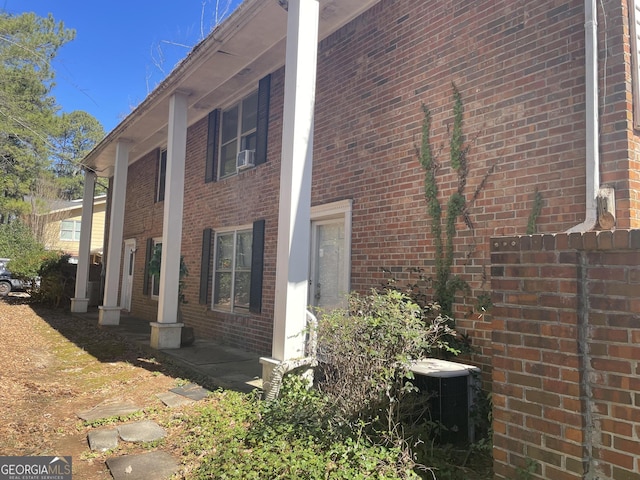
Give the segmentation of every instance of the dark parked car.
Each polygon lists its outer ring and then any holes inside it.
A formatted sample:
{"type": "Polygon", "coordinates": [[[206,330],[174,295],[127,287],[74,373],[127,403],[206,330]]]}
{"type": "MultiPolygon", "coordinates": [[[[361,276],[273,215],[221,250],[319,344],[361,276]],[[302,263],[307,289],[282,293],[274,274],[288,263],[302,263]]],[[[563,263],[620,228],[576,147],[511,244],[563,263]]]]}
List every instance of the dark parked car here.
{"type": "Polygon", "coordinates": [[[8,295],[12,291],[25,291],[27,285],[22,280],[13,278],[10,272],[6,269],[9,259],[4,258],[0,258],[0,296],[4,296],[8,295]]]}

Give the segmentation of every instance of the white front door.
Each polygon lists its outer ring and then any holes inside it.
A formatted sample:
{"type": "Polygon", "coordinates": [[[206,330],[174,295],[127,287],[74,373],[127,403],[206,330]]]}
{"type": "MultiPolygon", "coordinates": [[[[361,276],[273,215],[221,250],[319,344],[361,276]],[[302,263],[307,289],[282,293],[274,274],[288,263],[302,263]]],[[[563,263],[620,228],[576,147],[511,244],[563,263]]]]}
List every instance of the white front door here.
{"type": "Polygon", "coordinates": [[[349,290],[347,269],[349,264],[345,239],[345,223],[344,218],[327,220],[312,221],[312,243],[309,297],[309,303],[315,310],[320,309],[326,311],[336,308],[346,307],[346,296],[349,290]]]}
{"type": "Polygon", "coordinates": [[[123,274],[121,286],[121,301],[120,308],[129,311],[131,310],[131,304],[133,280],[135,260],[136,244],[136,239],[127,239],[124,244],[123,266],[122,270],[123,274]]]}

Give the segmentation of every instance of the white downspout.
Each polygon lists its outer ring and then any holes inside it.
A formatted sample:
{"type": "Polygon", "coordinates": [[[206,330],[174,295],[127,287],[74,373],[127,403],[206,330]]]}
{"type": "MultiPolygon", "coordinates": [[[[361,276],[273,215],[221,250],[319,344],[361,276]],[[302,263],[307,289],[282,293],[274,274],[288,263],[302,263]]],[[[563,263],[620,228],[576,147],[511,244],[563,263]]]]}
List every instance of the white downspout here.
{"type": "Polygon", "coordinates": [[[585,0],[585,52],[586,74],[585,91],[586,111],[586,214],[585,221],[569,229],[566,233],[585,232],[594,228],[598,220],[597,209],[597,198],[600,188],[599,165],[599,130],[598,107],[598,57],[596,0],[585,0]]]}

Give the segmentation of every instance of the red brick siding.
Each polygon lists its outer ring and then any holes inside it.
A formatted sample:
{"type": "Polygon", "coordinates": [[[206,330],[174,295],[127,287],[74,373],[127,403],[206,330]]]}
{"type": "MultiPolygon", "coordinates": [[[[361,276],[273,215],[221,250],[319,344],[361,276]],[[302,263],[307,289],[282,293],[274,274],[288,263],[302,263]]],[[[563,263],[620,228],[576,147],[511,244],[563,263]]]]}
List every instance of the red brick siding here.
{"type": "Polygon", "coordinates": [[[538,462],[537,478],[550,480],[561,479],[583,479],[588,469],[606,478],[640,479],[640,464],[638,460],[638,419],[640,415],[640,383],[637,379],[640,363],[640,348],[637,343],[640,333],[640,231],[620,230],[613,232],[496,238],[492,239],[493,343],[494,454],[496,478],[505,479],[517,478],[517,468],[524,468],[528,457],[538,462]]]}
{"type": "MultiPolygon", "coordinates": [[[[432,142],[439,161],[438,180],[443,204],[458,185],[448,163],[448,133],[452,120],[452,81],[457,85],[463,98],[465,141],[470,145],[467,196],[472,230],[459,221],[454,273],[463,275],[473,289],[467,305],[458,306],[458,328],[470,334],[479,353],[471,361],[488,367],[491,363],[491,323],[488,317],[470,313],[474,298],[490,289],[489,241],[492,236],[525,233],[536,189],[540,191],[545,202],[537,223],[540,232],[558,232],[584,220],[584,16],[582,0],[448,2],[412,0],[384,0],[319,44],[312,198],[313,205],[353,198],[352,289],[364,291],[385,281],[383,267],[401,274],[411,267],[433,268],[433,244],[423,191],[424,174],[415,154],[420,141],[423,103],[433,112],[432,142]],[[490,171],[473,204],[471,197],[490,171]]],[[[198,333],[267,353],[271,346],[284,73],[282,69],[273,73],[267,163],[222,181],[205,184],[206,119],[188,128],[183,251],[189,270],[184,320],[195,327],[198,333]],[[262,314],[246,317],[218,314],[197,303],[202,229],[248,224],[259,218],[266,219],[265,265],[262,314]]],[[[615,186],[620,200],[619,226],[633,225],[640,216],[630,202],[638,196],[630,187],[638,184],[638,159],[627,160],[630,141],[637,142],[628,122],[603,127],[603,177],[615,186]]],[[[602,118],[611,122],[626,111],[630,84],[625,75],[629,67],[615,44],[607,61],[607,107],[602,118]]],[[[153,193],[135,182],[137,163],[131,166],[128,204],[156,227],[163,216],[146,205],[153,193]]],[[[608,38],[621,38],[629,48],[625,13],[606,1],[609,10],[606,25],[608,38]]],[[[152,303],[134,298],[134,311],[150,315],[152,303]]],[[[124,238],[135,234],[128,218],[124,238]]],[[[140,237],[150,236],[150,224],[140,237]]],[[[547,300],[562,301],[560,294],[547,300]]],[[[138,254],[137,267],[145,257],[138,254]]]]}
{"type": "Polygon", "coordinates": [[[127,178],[127,201],[125,207],[123,238],[128,239],[135,238],[137,250],[135,257],[135,268],[133,282],[131,313],[154,322],[157,314],[157,300],[152,299],[149,295],[143,295],[146,243],[148,238],[162,238],[164,202],[155,202],[158,170],[158,149],[145,155],[129,167],[127,178]]]}

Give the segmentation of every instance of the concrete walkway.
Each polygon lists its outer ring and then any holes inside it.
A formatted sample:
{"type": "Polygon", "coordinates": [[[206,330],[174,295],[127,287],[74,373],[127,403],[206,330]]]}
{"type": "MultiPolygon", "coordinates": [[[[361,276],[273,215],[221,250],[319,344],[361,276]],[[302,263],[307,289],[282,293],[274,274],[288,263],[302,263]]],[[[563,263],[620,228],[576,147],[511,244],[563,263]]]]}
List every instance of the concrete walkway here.
{"type": "MultiPolygon", "coordinates": [[[[190,346],[177,349],[155,350],[150,347],[151,328],[148,322],[123,313],[120,320],[120,325],[99,327],[113,332],[137,343],[142,347],[161,356],[165,356],[173,363],[189,371],[193,372],[195,377],[204,378],[208,388],[219,387],[244,392],[248,392],[262,387],[261,375],[262,371],[259,361],[260,355],[223,345],[213,341],[196,338],[195,342],[190,346]]],[[[83,314],[74,313],[72,315],[95,323],[98,329],[98,310],[92,310],[83,314]]]]}

